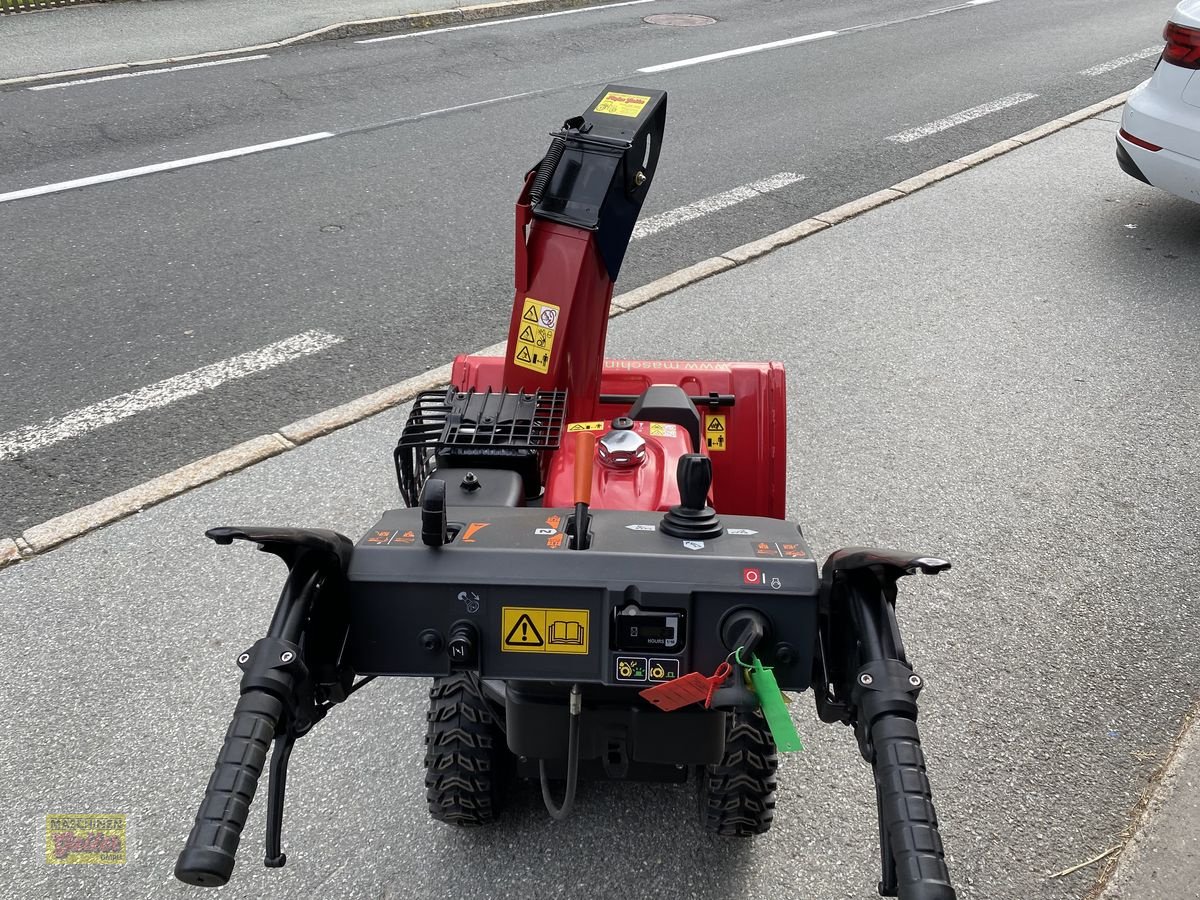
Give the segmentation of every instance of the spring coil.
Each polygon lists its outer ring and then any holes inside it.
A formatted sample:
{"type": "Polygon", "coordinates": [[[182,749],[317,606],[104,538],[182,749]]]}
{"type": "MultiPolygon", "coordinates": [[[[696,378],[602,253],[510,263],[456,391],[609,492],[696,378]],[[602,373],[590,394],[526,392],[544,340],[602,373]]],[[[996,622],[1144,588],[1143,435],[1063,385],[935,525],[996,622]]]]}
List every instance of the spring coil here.
{"type": "Polygon", "coordinates": [[[538,166],[529,193],[531,207],[537,205],[545,191],[554,172],[566,148],[566,139],[560,135],[553,136],[551,145],[547,153],[538,166]]]}

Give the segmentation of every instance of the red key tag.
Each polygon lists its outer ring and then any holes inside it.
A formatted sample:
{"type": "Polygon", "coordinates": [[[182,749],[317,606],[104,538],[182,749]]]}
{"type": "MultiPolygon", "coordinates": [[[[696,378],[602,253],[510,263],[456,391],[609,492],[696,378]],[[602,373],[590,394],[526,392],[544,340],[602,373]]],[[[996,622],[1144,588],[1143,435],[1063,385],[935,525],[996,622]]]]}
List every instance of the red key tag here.
{"type": "Polygon", "coordinates": [[[642,690],[638,693],[649,702],[664,711],[669,712],[702,701],[707,705],[714,690],[722,684],[733,670],[727,662],[720,665],[714,675],[707,677],[697,672],[688,673],[678,678],[642,690]]]}
{"type": "Polygon", "coordinates": [[[709,694],[709,678],[697,672],[690,672],[678,678],[641,690],[639,695],[663,711],[669,712],[700,701],[705,701],[709,694]]]}
{"type": "Polygon", "coordinates": [[[720,664],[715,672],[708,680],[709,684],[704,704],[705,708],[710,708],[712,696],[716,689],[720,687],[733,671],[731,664],[726,660],[720,664]]]}

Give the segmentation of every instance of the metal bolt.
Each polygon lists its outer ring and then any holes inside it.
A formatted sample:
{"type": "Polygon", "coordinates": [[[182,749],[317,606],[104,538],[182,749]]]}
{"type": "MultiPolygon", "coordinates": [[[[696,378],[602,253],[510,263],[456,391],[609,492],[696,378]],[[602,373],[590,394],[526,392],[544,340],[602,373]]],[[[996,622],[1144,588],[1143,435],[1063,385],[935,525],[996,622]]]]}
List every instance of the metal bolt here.
{"type": "Polygon", "coordinates": [[[873,676],[868,673],[863,673],[859,678],[860,683],[863,685],[869,685],[873,683],[873,676]]]}
{"type": "Polygon", "coordinates": [[[294,659],[295,655],[292,651],[286,651],[281,654],[280,661],[286,663],[290,662],[294,659]]]}
{"type": "Polygon", "coordinates": [[[646,177],[643,171],[639,171],[635,173],[634,180],[635,185],[640,187],[646,181],[646,177]]]}
{"type": "Polygon", "coordinates": [[[919,676],[915,674],[910,676],[909,681],[910,685],[915,687],[920,686],[922,682],[919,676]]]}
{"type": "Polygon", "coordinates": [[[242,653],[237,660],[239,664],[243,664],[247,663],[250,657],[248,653],[242,653]]]}

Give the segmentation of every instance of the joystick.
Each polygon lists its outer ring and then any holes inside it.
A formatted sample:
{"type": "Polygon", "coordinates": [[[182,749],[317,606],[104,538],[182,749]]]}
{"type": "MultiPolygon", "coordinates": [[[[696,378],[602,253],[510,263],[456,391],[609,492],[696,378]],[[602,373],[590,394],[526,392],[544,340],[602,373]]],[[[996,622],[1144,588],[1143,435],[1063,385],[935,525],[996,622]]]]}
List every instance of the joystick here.
{"type": "Polygon", "coordinates": [[[682,503],[671,508],[664,516],[660,524],[660,531],[671,536],[686,539],[701,539],[718,537],[723,530],[720,520],[713,509],[707,506],[707,499],[712,480],[712,464],[709,458],[700,454],[685,454],[679,458],[677,470],[677,482],[682,503]]]}

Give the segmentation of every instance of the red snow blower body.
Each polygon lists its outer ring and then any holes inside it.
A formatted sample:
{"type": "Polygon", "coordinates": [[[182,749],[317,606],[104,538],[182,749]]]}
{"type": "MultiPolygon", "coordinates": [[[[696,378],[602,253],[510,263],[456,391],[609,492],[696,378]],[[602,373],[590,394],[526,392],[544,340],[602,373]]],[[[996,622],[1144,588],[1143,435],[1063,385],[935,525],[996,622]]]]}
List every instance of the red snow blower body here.
{"type": "Polygon", "coordinates": [[[953,899],[916,724],[921,679],[907,661],[895,614],[896,582],[906,574],[943,572],[950,564],[933,556],[866,548],[839,549],[819,567],[797,526],[785,521],[787,437],[784,370],[778,363],[607,359],[605,341],[616,279],[658,164],[667,111],[664,91],[612,85],[553,136],[550,151],[528,175],[515,208],[515,296],[503,357],[458,356],[448,388],[418,395],[393,454],[404,507],[388,511],[358,543],[321,529],[234,527],[207,532],[219,544],[245,539],[282,558],[290,571],[266,635],[240,656],[241,698],[175,875],[194,885],[222,885],[229,879],[249,806],[272,744],[265,864],[280,867],[284,778],[293,744],[335,705],[378,676],[432,676],[425,781],[432,817],[461,827],[496,822],[510,782],[522,776],[538,781],[550,815],[561,819],[571,810],[579,778],[694,780],[701,799],[701,829],[742,837],[766,832],[775,814],[777,752],[800,748],[781,692],[813,689],[821,719],[850,725],[875,773],[883,869],[880,894],[911,900],[953,899]]]}

